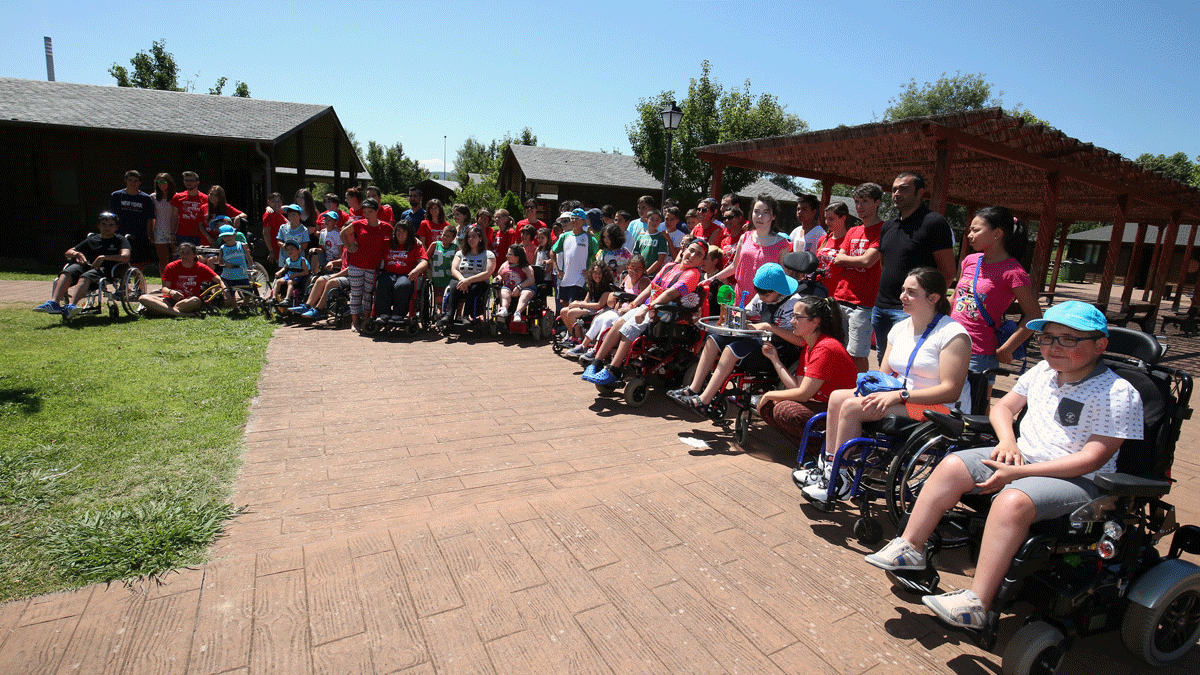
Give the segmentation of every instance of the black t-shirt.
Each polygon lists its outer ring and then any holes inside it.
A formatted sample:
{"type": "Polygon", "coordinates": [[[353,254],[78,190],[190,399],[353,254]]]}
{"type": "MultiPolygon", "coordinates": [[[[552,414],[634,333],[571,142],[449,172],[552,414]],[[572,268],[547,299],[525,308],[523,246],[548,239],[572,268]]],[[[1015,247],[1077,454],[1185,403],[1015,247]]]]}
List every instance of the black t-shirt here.
{"type": "Polygon", "coordinates": [[[110,197],[110,208],[118,217],[118,230],[121,234],[146,236],[146,225],[148,220],[155,217],[155,206],[153,198],[142,191],[132,195],[123,189],[112,193],[110,197]]]}
{"type": "Polygon", "coordinates": [[[906,274],[915,267],[937,267],[933,253],[953,248],[953,236],[949,225],[942,215],[932,211],[923,204],[911,215],[903,220],[898,216],[884,224],[881,232],[880,247],[882,258],[882,272],[875,306],[887,309],[898,309],[902,306],[899,298],[906,274]]]}
{"type": "MultiPolygon", "coordinates": [[[[104,239],[99,233],[94,233],[72,248],[84,255],[90,265],[98,256],[119,256],[122,250],[131,248],[128,240],[124,235],[116,234],[112,238],[104,239]]],[[[115,261],[102,263],[102,268],[106,274],[110,274],[113,268],[119,263],[115,261]]]]}

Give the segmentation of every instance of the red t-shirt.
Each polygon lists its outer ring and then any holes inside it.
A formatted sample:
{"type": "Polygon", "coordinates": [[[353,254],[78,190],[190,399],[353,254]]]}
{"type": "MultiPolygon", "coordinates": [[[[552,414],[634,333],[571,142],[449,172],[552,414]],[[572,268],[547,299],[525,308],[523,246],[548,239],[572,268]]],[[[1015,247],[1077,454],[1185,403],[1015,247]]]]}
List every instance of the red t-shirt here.
{"type": "Polygon", "coordinates": [[[280,229],[287,221],[286,217],[280,212],[267,209],[262,216],[262,220],[266,241],[273,242],[277,240],[278,233],[280,229]]]}
{"type": "Polygon", "coordinates": [[[378,216],[379,220],[383,221],[389,224],[393,224],[395,222],[395,218],[393,210],[391,206],[386,204],[381,204],[379,209],[378,216]]]}
{"type": "Polygon", "coordinates": [[[391,273],[406,276],[423,260],[429,259],[425,250],[421,245],[414,245],[412,250],[389,248],[384,257],[384,269],[391,273]]]}
{"type": "MultiPolygon", "coordinates": [[[[706,230],[702,222],[696,225],[691,232],[692,235],[705,241],[710,243],[714,233],[718,231],[725,232],[725,228],[714,221],[710,225],[706,230]]],[[[724,234],[722,238],[722,244],[724,239],[724,234]]]]}
{"type": "MultiPolygon", "coordinates": [[[[827,282],[826,286],[835,300],[847,302],[863,307],[874,307],[880,284],[882,265],[882,260],[865,269],[850,267],[838,267],[840,278],[835,288],[827,282]]],[[[868,227],[860,225],[850,228],[842,242],[842,252],[852,256],[861,256],[869,250],[879,248],[882,226],[882,222],[868,227]]]]}
{"type": "Polygon", "coordinates": [[[177,232],[177,236],[200,237],[200,227],[204,225],[205,215],[207,211],[208,194],[200,192],[195,197],[191,196],[186,191],[175,194],[171,199],[171,203],[179,212],[177,232]]]}
{"type": "Polygon", "coordinates": [[[220,240],[217,234],[220,228],[211,228],[208,224],[211,218],[217,217],[220,215],[225,215],[233,220],[244,213],[231,205],[225,204],[225,214],[209,214],[207,202],[204,207],[204,226],[215,242],[219,242],[220,240]]]}
{"type": "Polygon", "coordinates": [[[391,224],[380,221],[376,227],[370,227],[367,220],[363,219],[352,223],[354,239],[357,244],[357,250],[348,254],[348,260],[350,265],[363,269],[373,270],[378,268],[384,256],[393,232],[393,228],[391,224]]]}
{"type": "Polygon", "coordinates": [[[186,267],[181,260],[175,260],[166,266],[161,275],[163,286],[179,291],[187,298],[199,295],[203,285],[218,277],[214,271],[206,265],[197,261],[192,267],[186,267]]]}
{"type": "Polygon", "coordinates": [[[415,233],[415,237],[418,238],[423,246],[428,246],[434,238],[434,234],[428,220],[423,220],[415,233]]]}
{"type": "Polygon", "coordinates": [[[809,353],[807,342],[801,342],[796,377],[798,383],[804,376],[823,380],[821,387],[810,399],[816,402],[828,402],[830,394],[836,390],[856,388],[857,369],[853,361],[842,344],[829,335],[822,335],[809,353]]]}
{"type": "Polygon", "coordinates": [[[831,265],[837,253],[842,250],[842,246],[848,234],[836,239],[832,233],[827,233],[820,238],[815,253],[818,263],[818,270],[824,275],[822,283],[827,289],[831,290],[836,288],[842,276],[842,272],[845,268],[831,265]]]}

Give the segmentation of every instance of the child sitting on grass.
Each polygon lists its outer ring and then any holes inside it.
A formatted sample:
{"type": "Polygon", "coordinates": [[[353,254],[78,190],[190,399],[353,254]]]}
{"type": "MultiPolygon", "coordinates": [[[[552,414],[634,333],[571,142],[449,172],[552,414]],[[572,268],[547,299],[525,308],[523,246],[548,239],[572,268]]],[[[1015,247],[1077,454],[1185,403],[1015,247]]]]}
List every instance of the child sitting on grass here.
{"type": "Polygon", "coordinates": [[[993,448],[977,448],[956,452],[941,461],[922,488],[903,532],[883,549],[865,558],[867,563],[888,571],[912,571],[926,569],[925,543],[943,517],[966,493],[994,495],[987,519],[971,588],[923,597],[923,601],[940,619],[953,626],[977,630],[984,626],[998,587],[1033,523],[1069,514],[1099,495],[1091,476],[1116,470],[1116,454],[1124,439],[1143,438],[1142,400],[1135,387],[1099,362],[1109,342],[1106,316],[1090,304],[1070,300],[1046,310],[1044,317],[1028,322],[1045,359],[1020,377],[1009,394],[993,405],[989,416],[999,445],[993,448]],[[1029,409],[1020,424],[1020,438],[1015,437],[1014,420],[1027,405],[1029,409]]]}

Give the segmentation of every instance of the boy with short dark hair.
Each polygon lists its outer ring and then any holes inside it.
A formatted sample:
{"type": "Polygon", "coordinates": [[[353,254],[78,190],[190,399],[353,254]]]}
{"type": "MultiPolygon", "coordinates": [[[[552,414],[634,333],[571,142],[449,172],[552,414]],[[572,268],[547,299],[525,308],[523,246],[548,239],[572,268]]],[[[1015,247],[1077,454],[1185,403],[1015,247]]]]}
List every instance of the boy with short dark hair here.
{"type": "Polygon", "coordinates": [[[126,237],[117,233],[118,223],[116,214],[104,212],[99,215],[98,225],[99,233],[90,234],[87,238],[64,253],[68,261],[53,285],[52,298],[34,309],[34,311],[53,314],[67,314],[72,318],[78,311],[76,305],[88,292],[92,285],[98,285],[102,278],[113,279],[117,265],[129,262],[131,253],[130,245],[126,237]],[[71,302],[64,307],[59,304],[73,287],[71,302]]]}
{"type": "Polygon", "coordinates": [[[989,416],[999,445],[960,451],[944,459],[923,486],[903,532],[882,550],[865,558],[869,564],[890,571],[923,570],[926,566],[924,545],[945,512],[954,507],[964,494],[996,494],[988,514],[972,588],[922,598],[941,620],[957,627],[980,629],[1006,571],[1033,523],[1069,514],[1098,495],[1091,476],[1116,470],[1116,454],[1124,440],[1143,438],[1142,400],[1134,387],[1099,361],[1108,344],[1107,322],[1102,312],[1084,302],[1068,301],[1050,308],[1041,319],[1029,321],[1045,359],[1020,377],[1012,391],[994,405],[989,416]],[[1014,434],[1014,419],[1025,406],[1029,408],[1020,425],[1020,439],[1014,434]]]}

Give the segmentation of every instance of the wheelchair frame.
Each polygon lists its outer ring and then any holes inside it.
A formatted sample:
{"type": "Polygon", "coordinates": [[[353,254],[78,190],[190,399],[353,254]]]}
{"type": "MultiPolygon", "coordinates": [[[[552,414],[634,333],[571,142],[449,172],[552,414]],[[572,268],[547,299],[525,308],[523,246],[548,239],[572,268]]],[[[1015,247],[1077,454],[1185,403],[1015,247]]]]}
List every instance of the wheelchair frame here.
{"type": "Polygon", "coordinates": [[[102,277],[77,304],[75,317],[64,310],[61,315],[61,320],[65,325],[82,316],[98,316],[107,308],[110,319],[118,319],[122,307],[128,316],[139,317],[140,304],[137,299],[146,292],[146,283],[144,275],[140,269],[128,263],[119,263],[113,270],[119,278],[102,277]]]}
{"type": "Polygon", "coordinates": [[[687,308],[672,304],[665,304],[654,309],[657,313],[644,333],[633,341],[623,367],[638,374],[631,376],[627,372],[622,381],[606,385],[595,384],[599,393],[609,395],[621,388],[626,404],[634,408],[642,407],[648,399],[650,386],[669,388],[677,387],[681,381],[694,379],[698,355],[703,343],[699,336],[703,334],[691,318],[700,308],[687,308]],[[673,334],[677,327],[696,338],[689,341],[673,334]],[[662,331],[670,331],[669,335],[662,335],[662,331]],[[664,319],[664,313],[669,315],[670,319],[664,319]]]}

